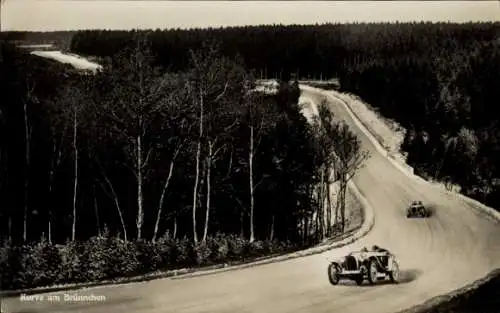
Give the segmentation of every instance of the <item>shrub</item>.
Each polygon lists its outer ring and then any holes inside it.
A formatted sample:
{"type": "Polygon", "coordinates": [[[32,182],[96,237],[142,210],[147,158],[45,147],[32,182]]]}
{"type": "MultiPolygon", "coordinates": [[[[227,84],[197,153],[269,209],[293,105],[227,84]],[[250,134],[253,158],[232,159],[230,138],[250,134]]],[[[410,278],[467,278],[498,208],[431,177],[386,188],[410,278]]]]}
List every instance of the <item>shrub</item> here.
{"type": "Polygon", "coordinates": [[[107,253],[106,258],[107,267],[106,276],[109,278],[113,278],[121,276],[129,276],[137,273],[139,267],[139,263],[137,257],[138,253],[136,244],[132,242],[126,242],[120,238],[116,237],[111,237],[113,238],[108,238],[107,243],[106,249],[107,253]]]}
{"type": "Polygon", "coordinates": [[[81,274],[85,274],[81,270],[82,267],[81,262],[82,255],[78,249],[78,243],[73,242],[69,242],[65,245],[56,246],[61,259],[61,267],[58,276],[56,280],[57,283],[64,283],[72,281],[75,282],[85,281],[87,279],[81,274]]]}
{"type": "Polygon", "coordinates": [[[108,271],[107,268],[107,255],[108,251],[107,247],[107,233],[106,235],[91,238],[85,242],[76,244],[76,251],[80,266],[79,275],[83,281],[95,281],[105,279],[108,271]]]}
{"type": "Polygon", "coordinates": [[[33,270],[35,274],[35,280],[37,281],[32,284],[39,285],[48,285],[52,283],[57,280],[61,267],[62,262],[61,257],[58,250],[54,245],[50,244],[45,240],[43,240],[34,246],[33,256],[35,260],[33,270]]]}
{"type": "Polygon", "coordinates": [[[0,247],[0,258],[1,282],[4,289],[19,289],[65,283],[96,281],[147,273],[153,271],[225,263],[230,261],[247,259],[289,251],[298,247],[289,242],[267,241],[255,241],[251,243],[239,236],[218,233],[195,245],[189,239],[185,238],[175,240],[165,236],[155,243],[145,241],[127,242],[117,237],[110,237],[107,231],[101,236],[93,237],[84,242],[68,242],[63,245],[52,245],[43,240],[37,243],[20,246],[12,246],[7,243],[0,247]]]}
{"type": "Polygon", "coordinates": [[[191,264],[199,266],[202,265],[207,265],[211,263],[209,257],[211,256],[212,252],[208,243],[206,242],[199,242],[199,243],[195,245],[191,245],[190,250],[190,254],[191,264]]]}
{"type": "Polygon", "coordinates": [[[178,265],[181,267],[186,267],[192,265],[192,263],[190,259],[190,254],[189,252],[191,248],[191,243],[187,238],[183,238],[175,243],[172,248],[171,261],[173,264],[178,265]]]}
{"type": "Polygon", "coordinates": [[[0,285],[10,289],[14,278],[14,274],[15,272],[13,268],[11,263],[12,247],[9,243],[4,243],[0,248],[0,285]]]}
{"type": "Polygon", "coordinates": [[[177,244],[176,242],[169,238],[161,238],[156,244],[155,248],[161,260],[160,259],[159,269],[171,269],[174,264],[174,259],[175,259],[174,255],[177,244]]]}
{"type": "Polygon", "coordinates": [[[251,243],[248,243],[246,247],[246,253],[244,253],[250,257],[257,257],[261,256],[265,254],[265,243],[262,241],[255,241],[251,243]]]}
{"type": "Polygon", "coordinates": [[[244,257],[245,248],[247,241],[243,238],[239,236],[233,235],[229,235],[227,240],[229,245],[228,258],[231,260],[239,260],[244,259],[245,255],[244,257]]]}
{"type": "Polygon", "coordinates": [[[218,233],[212,238],[212,237],[208,239],[208,242],[211,249],[211,253],[210,257],[213,262],[216,263],[226,262],[230,247],[229,245],[228,238],[222,234],[218,233]]]}
{"type": "Polygon", "coordinates": [[[167,258],[164,258],[162,251],[160,243],[151,243],[143,240],[136,243],[137,253],[138,268],[138,272],[143,273],[151,272],[155,271],[159,269],[168,262],[169,255],[167,251],[167,258]],[[163,261],[166,260],[166,262],[163,261]]]}

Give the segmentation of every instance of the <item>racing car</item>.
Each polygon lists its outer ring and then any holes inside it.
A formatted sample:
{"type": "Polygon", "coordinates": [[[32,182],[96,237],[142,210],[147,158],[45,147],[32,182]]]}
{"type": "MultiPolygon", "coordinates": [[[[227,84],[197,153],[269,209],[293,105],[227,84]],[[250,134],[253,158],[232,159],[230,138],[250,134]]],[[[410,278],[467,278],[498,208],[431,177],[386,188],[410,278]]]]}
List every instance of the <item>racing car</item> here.
{"type": "Polygon", "coordinates": [[[328,267],[328,276],[329,280],[332,285],[337,285],[341,279],[348,279],[354,281],[359,285],[363,283],[365,279],[372,285],[381,280],[389,280],[394,283],[398,283],[400,274],[398,262],[395,255],[384,249],[375,246],[370,251],[364,248],[359,251],[352,252],[345,256],[339,259],[331,261],[328,267]]]}
{"type": "Polygon", "coordinates": [[[407,210],[406,214],[407,218],[416,217],[430,217],[431,213],[423,204],[422,201],[412,201],[410,205],[407,209],[407,210]]]}

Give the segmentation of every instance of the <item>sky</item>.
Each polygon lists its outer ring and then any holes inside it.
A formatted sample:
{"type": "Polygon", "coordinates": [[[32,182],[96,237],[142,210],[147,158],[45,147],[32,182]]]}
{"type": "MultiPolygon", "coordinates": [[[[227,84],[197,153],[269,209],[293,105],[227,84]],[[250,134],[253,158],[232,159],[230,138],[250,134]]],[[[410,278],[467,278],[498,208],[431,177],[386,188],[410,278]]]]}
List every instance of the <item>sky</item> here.
{"type": "Polygon", "coordinates": [[[328,1],[144,1],[113,1],[89,0],[85,1],[63,0],[2,0],[1,31],[12,30],[43,31],[87,29],[152,29],[232,26],[270,24],[307,24],[337,22],[430,21],[466,22],[471,21],[500,21],[500,1],[328,1]]]}

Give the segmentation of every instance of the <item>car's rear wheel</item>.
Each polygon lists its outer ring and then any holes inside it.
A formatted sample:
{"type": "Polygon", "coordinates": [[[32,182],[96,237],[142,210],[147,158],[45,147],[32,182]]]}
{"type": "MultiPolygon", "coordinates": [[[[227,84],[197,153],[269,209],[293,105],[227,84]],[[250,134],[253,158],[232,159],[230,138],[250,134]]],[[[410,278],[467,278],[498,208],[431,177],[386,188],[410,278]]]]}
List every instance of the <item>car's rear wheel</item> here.
{"type": "Polygon", "coordinates": [[[396,283],[398,283],[400,278],[400,273],[399,266],[397,262],[393,260],[392,263],[392,269],[389,275],[391,282],[396,283]]]}
{"type": "Polygon", "coordinates": [[[375,260],[370,260],[368,268],[368,280],[370,284],[375,284],[375,283],[377,280],[377,273],[378,273],[377,269],[377,265],[375,260]]]}
{"type": "Polygon", "coordinates": [[[333,263],[331,263],[328,267],[328,276],[329,280],[332,285],[336,285],[338,284],[340,279],[339,270],[337,265],[333,263]]]}

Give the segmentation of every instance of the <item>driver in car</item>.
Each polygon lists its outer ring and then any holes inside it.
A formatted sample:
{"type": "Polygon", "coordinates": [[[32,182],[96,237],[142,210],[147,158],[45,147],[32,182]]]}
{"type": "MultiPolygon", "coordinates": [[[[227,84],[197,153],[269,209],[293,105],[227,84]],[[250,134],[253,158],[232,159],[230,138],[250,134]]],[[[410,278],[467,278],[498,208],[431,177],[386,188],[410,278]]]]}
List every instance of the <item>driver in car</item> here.
{"type": "Polygon", "coordinates": [[[371,251],[378,252],[388,252],[388,250],[378,247],[380,246],[374,245],[373,244],[371,251]]]}

